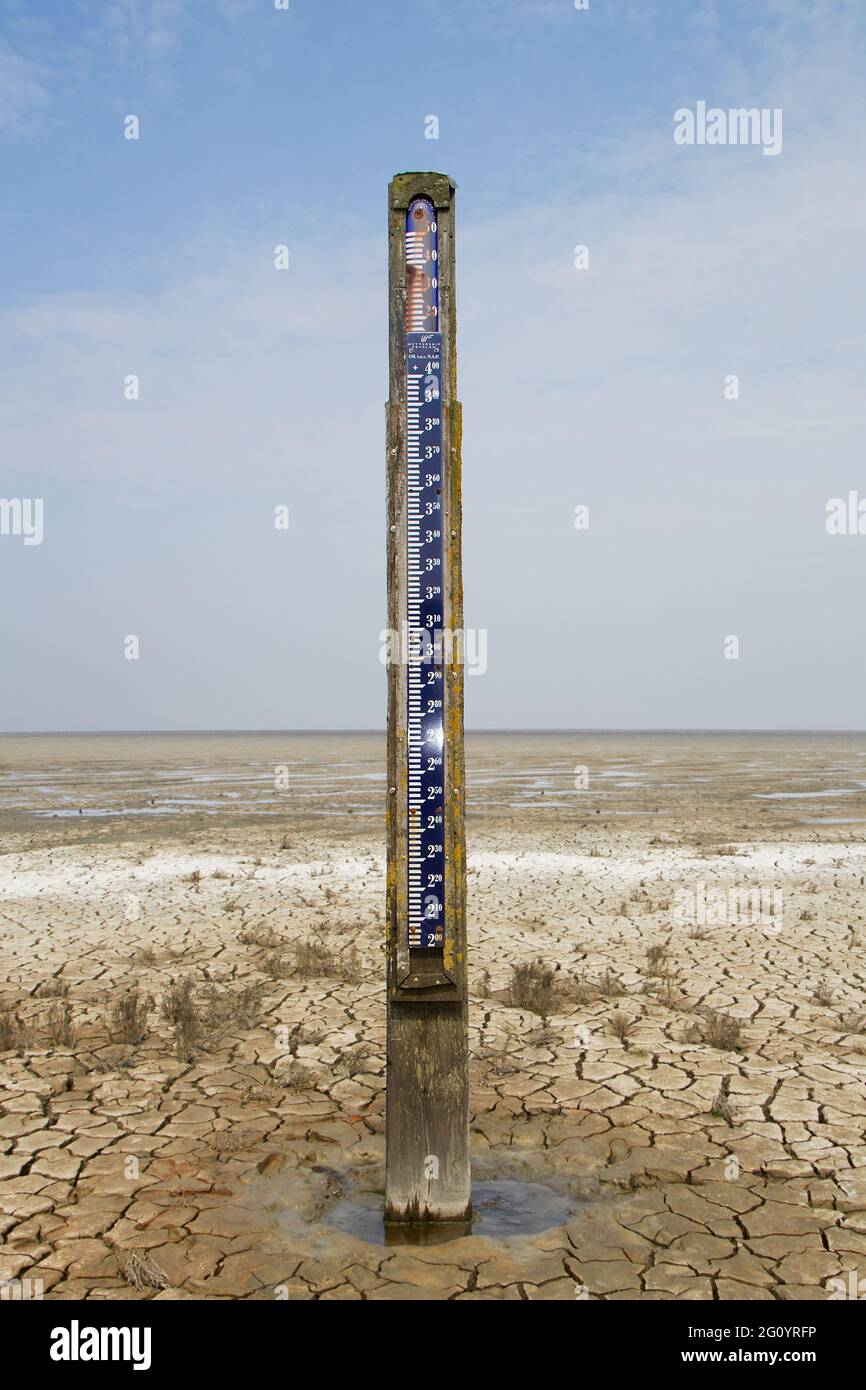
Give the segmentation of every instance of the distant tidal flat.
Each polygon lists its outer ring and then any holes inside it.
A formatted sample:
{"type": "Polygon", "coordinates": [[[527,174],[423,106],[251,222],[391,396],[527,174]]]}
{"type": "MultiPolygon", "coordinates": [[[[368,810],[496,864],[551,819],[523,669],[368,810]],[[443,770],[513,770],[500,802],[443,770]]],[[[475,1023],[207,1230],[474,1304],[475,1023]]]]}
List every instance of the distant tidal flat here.
{"type": "MultiPolygon", "coordinates": [[[[866,736],[858,734],[527,733],[491,732],[467,735],[468,814],[505,820],[523,814],[572,822],[625,816],[680,820],[696,808],[730,814],[739,806],[749,824],[866,824],[866,736]]],[[[375,733],[235,733],[0,735],[0,819],[6,827],[42,820],[200,819],[383,817],[385,792],[384,737],[375,733]]]]}

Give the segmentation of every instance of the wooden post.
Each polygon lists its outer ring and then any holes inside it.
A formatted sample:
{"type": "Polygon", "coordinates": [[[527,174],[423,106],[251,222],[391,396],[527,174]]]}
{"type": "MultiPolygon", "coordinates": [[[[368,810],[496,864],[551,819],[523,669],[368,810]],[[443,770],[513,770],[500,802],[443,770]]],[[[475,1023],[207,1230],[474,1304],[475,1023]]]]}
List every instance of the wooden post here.
{"type": "Polygon", "coordinates": [[[388,663],[388,773],[386,1161],[385,1221],[465,1222],[471,1214],[468,1115],[467,985],[463,722],[463,604],[461,562],[461,415],[456,393],[456,327],[454,210],[455,186],[447,176],[435,172],[396,175],[389,187],[389,399],[387,414],[388,625],[392,635],[406,633],[408,606],[407,551],[410,545],[408,525],[407,326],[407,216],[425,199],[438,243],[438,259],[432,268],[439,283],[437,319],[430,325],[441,333],[438,385],[427,390],[439,392],[436,429],[441,421],[442,618],[444,631],[451,636],[435,680],[442,693],[444,880],[441,946],[410,947],[410,832],[409,677],[402,636],[388,663]]]}

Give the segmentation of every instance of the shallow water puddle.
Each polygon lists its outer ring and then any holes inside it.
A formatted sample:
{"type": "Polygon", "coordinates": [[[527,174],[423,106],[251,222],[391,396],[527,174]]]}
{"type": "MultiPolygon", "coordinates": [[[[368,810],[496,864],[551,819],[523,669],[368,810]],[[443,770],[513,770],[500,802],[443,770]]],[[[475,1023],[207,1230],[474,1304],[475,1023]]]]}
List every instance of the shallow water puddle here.
{"type": "Polygon", "coordinates": [[[322,1218],[323,1222],[371,1244],[388,1245],[402,1244],[415,1245],[436,1244],[470,1235],[502,1240],[537,1234],[566,1223],[587,1203],[542,1184],[507,1180],[492,1180],[472,1183],[472,1219],[467,1223],[403,1223],[385,1226],[381,1198],[364,1201],[342,1200],[322,1218]]]}

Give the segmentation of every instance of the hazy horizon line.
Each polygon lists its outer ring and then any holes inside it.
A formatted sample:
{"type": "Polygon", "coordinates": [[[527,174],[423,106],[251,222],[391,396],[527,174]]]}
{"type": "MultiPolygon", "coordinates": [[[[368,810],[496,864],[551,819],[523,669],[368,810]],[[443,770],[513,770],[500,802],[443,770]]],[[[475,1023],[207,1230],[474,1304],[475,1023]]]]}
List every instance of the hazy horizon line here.
{"type": "MultiPolygon", "coordinates": [[[[813,735],[866,734],[866,729],[836,727],[772,727],[735,726],[721,727],[687,726],[587,726],[579,727],[503,726],[485,726],[465,729],[465,735],[507,734],[572,735],[601,734],[716,734],[720,735],[751,734],[773,735],[792,734],[813,735]]],[[[386,736],[385,727],[310,727],[289,728],[228,728],[76,729],[0,730],[0,738],[29,737],[191,736],[224,735],[282,736],[323,735],[369,735],[386,736]]]]}

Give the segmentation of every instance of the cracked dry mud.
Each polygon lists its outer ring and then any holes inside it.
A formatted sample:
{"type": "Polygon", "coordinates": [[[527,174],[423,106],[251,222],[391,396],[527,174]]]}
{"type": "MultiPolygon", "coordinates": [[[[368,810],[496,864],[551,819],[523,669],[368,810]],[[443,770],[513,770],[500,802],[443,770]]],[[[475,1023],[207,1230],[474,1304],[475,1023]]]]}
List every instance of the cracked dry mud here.
{"type": "Polygon", "coordinates": [[[477,1177],[543,1183],[577,1200],[567,1224],[502,1240],[476,1234],[425,1247],[368,1242],[328,1224],[341,1197],[375,1203],[382,1189],[384,1085],[382,740],[373,736],[4,738],[0,846],[0,956],[5,1035],[0,1061],[0,1279],[41,1281],[46,1299],[827,1299],[839,1277],[866,1279],[866,1039],[864,885],[866,867],[866,739],[852,736],[473,736],[467,741],[473,1160],[477,1177]],[[676,920],[676,893],[695,885],[781,892],[782,922],[698,924],[676,920]],[[556,973],[546,1018],[511,1003],[512,966],[539,958],[556,973]],[[180,1037],[165,1011],[169,990],[189,978],[199,1033],[180,1037]],[[139,1041],[117,1040],[116,1004],[133,987],[146,1011],[139,1041]],[[742,1024],[731,1047],[710,1044],[712,1010],[742,1024]],[[289,766],[289,791],[274,790],[275,767],[289,766]],[[575,766],[588,768],[588,789],[574,789],[575,766]]]}

